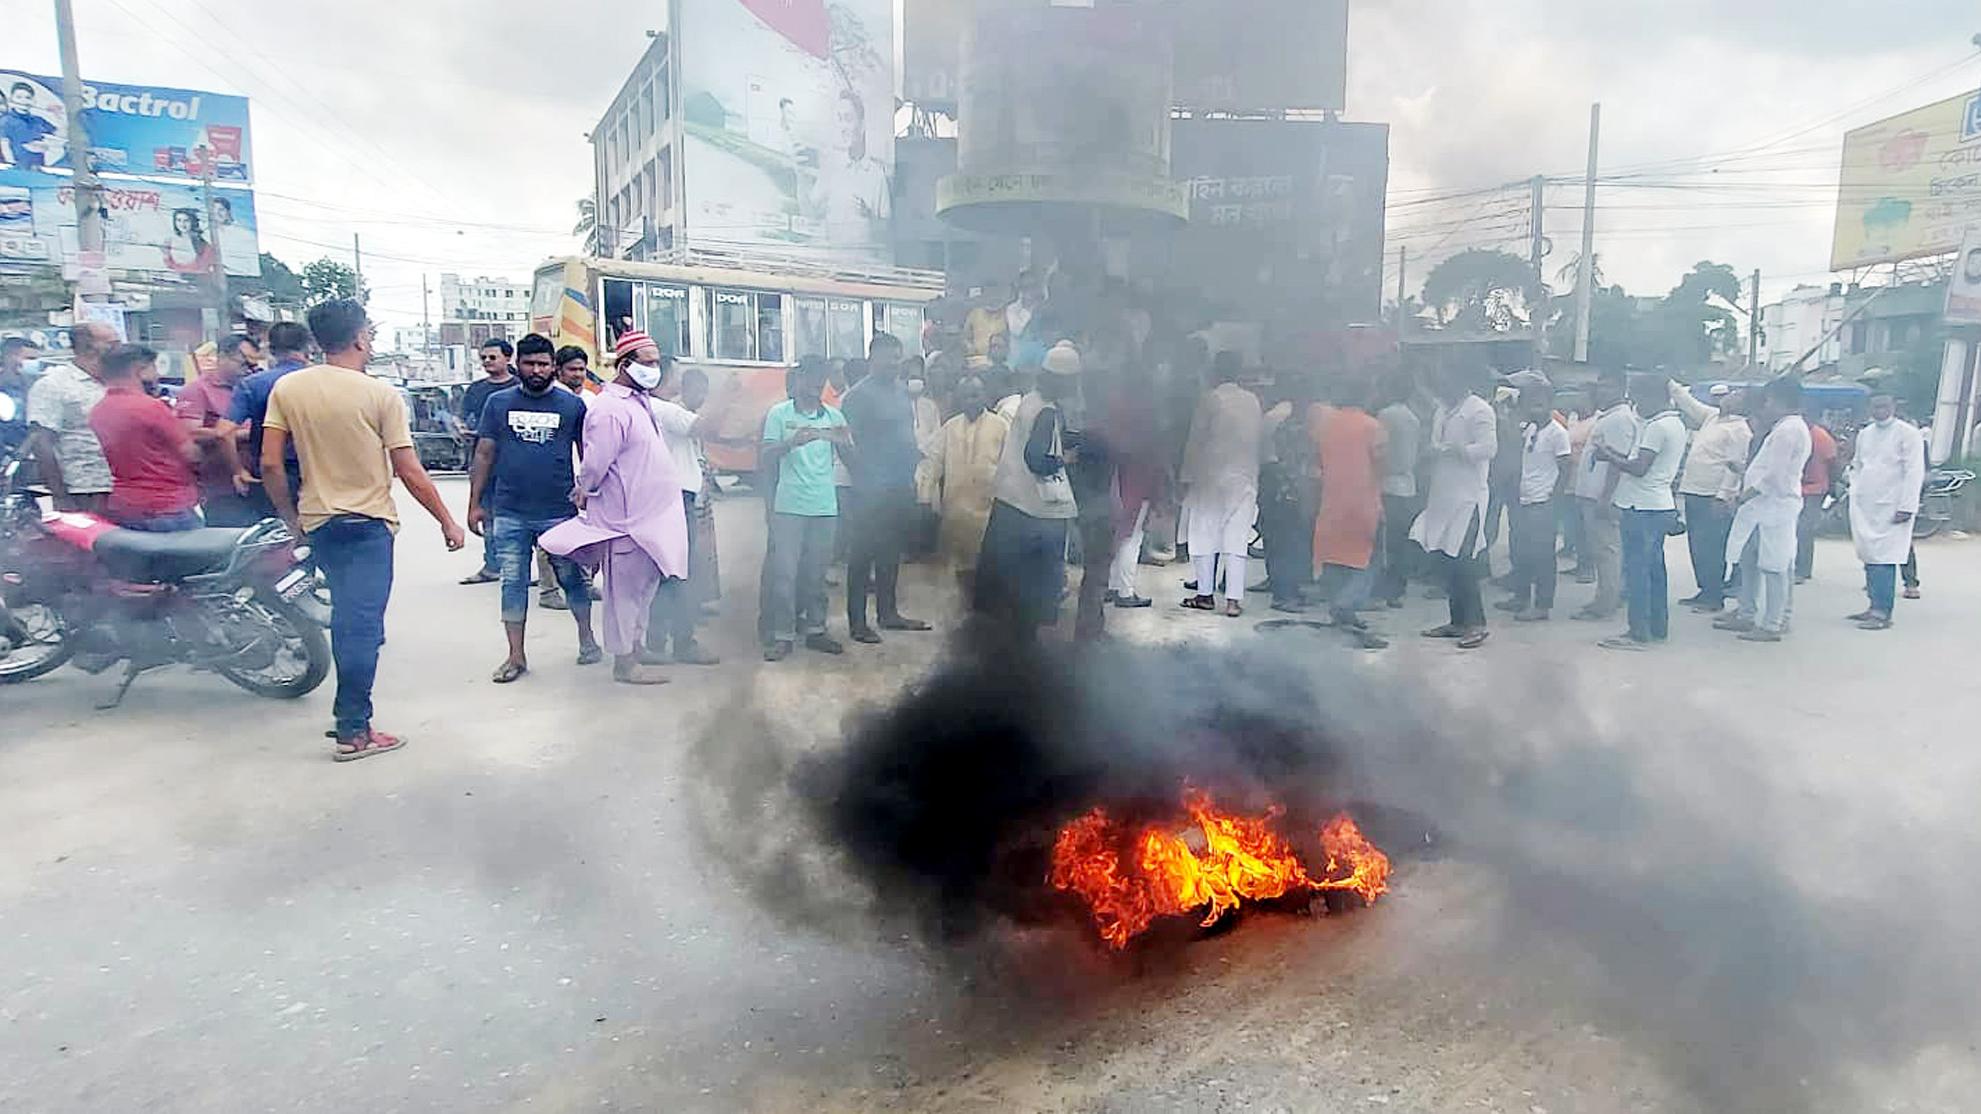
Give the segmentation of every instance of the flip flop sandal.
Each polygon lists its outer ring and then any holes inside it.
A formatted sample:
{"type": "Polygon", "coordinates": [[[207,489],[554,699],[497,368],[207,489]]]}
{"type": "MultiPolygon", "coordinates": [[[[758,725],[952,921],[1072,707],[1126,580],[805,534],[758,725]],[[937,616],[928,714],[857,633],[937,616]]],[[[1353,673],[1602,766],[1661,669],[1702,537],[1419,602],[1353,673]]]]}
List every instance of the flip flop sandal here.
{"type": "Polygon", "coordinates": [[[1218,610],[1217,604],[1213,598],[1208,596],[1193,596],[1183,600],[1181,606],[1187,609],[1202,611],[1214,611],[1218,610]]]}
{"type": "Polygon", "coordinates": [[[1457,648],[1464,650],[1476,649],[1484,645],[1490,635],[1485,631],[1476,631],[1460,637],[1457,643],[1457,648]]]}
{"type": "Polygon", "coordinates": [[[1226,617],[1234,619],[1242,617],[1243,611],[1243,607],[1235,602],[1228,602],[1224,612],[1226,617]]]}
{"type": "Polygon", "coordinates": [[[494,684],[511,684],[529,672],[527,666],[511,662],[505,662],[494,672],[491,679],[494,684]]]}
{"type": "Polygon", "coordinates": [[[493,574],[484,569],[479,571],[470,577],[464,578],[458,582],[462,586],[483,584],[496,582],[500,580],[499,574],[493,574]]]}
{"type": "Polygon", "coordinates": [[[581,666],[597,664],[603,660],[603,650],[597,646],[581,649],[575,662],[581,666]]]}
{"type": "Polygon", "coordinates": [[[363,745],[346,749],[346,744],[342,741],[332,758],[337,762],[348,762],[355,761],[403,748],[406,744],[406,738],[373,731],[369,732],[363,745]]]}

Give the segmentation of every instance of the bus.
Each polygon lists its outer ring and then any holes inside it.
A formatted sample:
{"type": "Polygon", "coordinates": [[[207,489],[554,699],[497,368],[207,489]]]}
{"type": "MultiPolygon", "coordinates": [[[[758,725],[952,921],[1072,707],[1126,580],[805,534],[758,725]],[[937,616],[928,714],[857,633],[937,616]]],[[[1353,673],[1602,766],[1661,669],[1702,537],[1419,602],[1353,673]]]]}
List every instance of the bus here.
{"type": "Polygon", "coordinates": [[[623,331],[641,329],[681,366],[702,368],[710,379],[710,398],[703,410],[715,421],[715,433],[703,441],[710,464],[720,474],[753,475],[765,412],[785,396],[786,371],[804,356],[847,359],[865,357],[870,338],[881,331],[896,336],[909,354],[918,354],[925,306],[943,293],[943,276],[936,272],[896,270],[843,274],[757,269],[731,262],[643,262],[570,257],[548,261],[535,271],[530,310],[531,328],[561,346],[574,345],[588,352],[595,374],[609,380],[610,355],[623,331]]]}

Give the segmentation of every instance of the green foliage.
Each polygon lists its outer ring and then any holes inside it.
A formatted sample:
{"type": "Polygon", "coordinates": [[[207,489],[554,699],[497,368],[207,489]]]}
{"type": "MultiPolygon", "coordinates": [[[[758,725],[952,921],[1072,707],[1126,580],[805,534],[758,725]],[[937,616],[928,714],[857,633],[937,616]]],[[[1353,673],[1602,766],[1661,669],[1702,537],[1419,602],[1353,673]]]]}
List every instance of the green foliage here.
{"type": "MultiPolygon", "coordinates": [[[[1743,288],[1737,273],[1730,265],[1701,261],[1666,296],[1652,304],[1627,294],[1621,286],[1597,287],[1591,305],[1589,362],[1607,368],[1665,369],[1682,378],[1721,357],[1745,349],[1744,317],[1737,317],[1727,306],[1742,304],[1743,288]]],[[[1571,293],[1550,300],[1549,352],[1560,359],[1572,357],[1574,333],[1574,299],[1571,293]]]]}
{"type": "Polygon", "coordinates": [[[368,300],[369,292],[352,268],[327,257],[309,263],[304,267],[300,277],[303,305],[310,307],[339,298],[354,298],[362,303],[368,300]]]}
{"type": "Polygon", "coordinates": [[[1492,249],[1470,249],[1443,260],[1427,275],[1423,289],[1423,303],[1432,310],[1441,324],[1484,332],[1504,332],[1528,323],[1528,308],[1541,299],[1527,261],[1516,255],[1492,249]]]}
{"type": "Polygon", "coordinates": [[[231,288],[237,293],[264,297],[274,303],[293,304],[301,302],[304,296],[301,281],[291,268],[271,254],[264,252],[259,255],[260,276],[230,278],[231,288]]]}

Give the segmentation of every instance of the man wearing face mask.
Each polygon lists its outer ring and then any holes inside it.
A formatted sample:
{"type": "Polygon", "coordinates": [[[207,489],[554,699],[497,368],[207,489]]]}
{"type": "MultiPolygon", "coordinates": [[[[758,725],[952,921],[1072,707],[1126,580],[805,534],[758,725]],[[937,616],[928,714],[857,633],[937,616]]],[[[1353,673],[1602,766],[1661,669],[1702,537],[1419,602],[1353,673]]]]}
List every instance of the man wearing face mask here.
{"type": "Polygon", "coordinates": [[[0,391],[13,400],[12,417],[0,423],[0,451],[11,450],[24,441],[27,434],[26,408],[27,396],[32,380],[29,373],[31,363],[38,372],[38,360],[30,355],[38,351],[26,338],[10,337],[0,341],[0,391]]]}
{"type": "Polygon", "coordinates": [[[1870,423],[1858,432],[1849,468],[1850,514],[1853,542],[1864,565],[1868,609],[1850,617],[1864,630],[1886,630],[1892,625],[1899,566],[1907,561],[1912,548],[1913,520],[1919,506],[1925,467],[1918,427],[1896,417],[1894,396],[1882,390],[1869,398],[1870,423]]]}
{"type": "MultiPolygon", "coordinates": [[[[491,395],[483,406],[472,465],[468,529],[479,536],[492,537],[501,574],[501,614],[509,652],[491,678],[497,684],[512,683],[528,671],[525,636],[532,558],[539,537],[577,514],[573,499],[573,451],[581,452],[586,408],[574,394],[557,386],[552,342],[532,333],[516,344],[518,385],[491,395]]],[[[568,558],[553,556],[547,561],[577,627],[579,643],[578,665],[594,664],[603,658],[591,626],[589,581],[584,572],[568,558]]]]}
{"type": "Polygon", "coordinates": [[[631,330],[621,335],[615,350],[616,376],[595,395],[585,409],[582,462],[573,498],[579,515],[542,535],[540,545],[554,556],[568,556],[585,566],[604,570],[603,648],[614,657],[613,680],[625,684],[658,685],[667,681],[643,659],[651,603],[665,578],[684,579],[689,574],[687,533],[682,500],[682,486],[669,445],[648,404],[646,394],[662,382],[664,367],[640,360],[642,350],[658,351],[646,334],[631,330]]]}

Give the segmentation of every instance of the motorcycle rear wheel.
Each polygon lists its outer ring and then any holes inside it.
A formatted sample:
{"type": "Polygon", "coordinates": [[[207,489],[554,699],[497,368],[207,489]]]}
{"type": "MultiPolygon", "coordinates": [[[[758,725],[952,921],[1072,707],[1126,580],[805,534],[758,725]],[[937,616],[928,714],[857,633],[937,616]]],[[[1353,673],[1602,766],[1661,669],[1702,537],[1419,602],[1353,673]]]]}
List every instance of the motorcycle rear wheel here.
{"type": "Polygon", "coordinates": [[[10,610],[16,621],[28,630],[32,638],[31,642],[0,655],[0,684],[19,683],[46,675],[68,662],[76,651],[67,622],[58,610],[48,604],[31,604],[10,610]],[[38,657],[32,653],[37,647],[45,650],[38,657]]]}
{"type": "Polygon", "coordinates": [[[216,670],[231,682],[256,695],[278,699],[297,699],[315,690],[329,674],[332,660],[327,639],[322,628],[297,608],[273,596],[258,593],[247,606],[282,642],[281,650],[291,651],[300,661],[300,669],[282,669],[280,661],[270,668],[251,670],[221,666],[216,670]]]}

